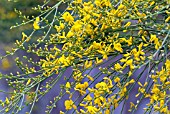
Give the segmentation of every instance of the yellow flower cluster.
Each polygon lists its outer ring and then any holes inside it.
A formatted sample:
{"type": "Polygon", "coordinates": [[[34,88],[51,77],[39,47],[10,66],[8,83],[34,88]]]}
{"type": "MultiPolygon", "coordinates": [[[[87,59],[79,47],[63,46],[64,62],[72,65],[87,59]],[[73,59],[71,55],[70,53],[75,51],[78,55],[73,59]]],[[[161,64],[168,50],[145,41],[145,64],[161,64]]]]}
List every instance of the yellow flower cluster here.
{"type": "MultiPolygon", "coordinates": [[[[55,71],[57,75],[61,69],[71,67],[73,72],[71,77],[75,82],[71,84],[67,82],[65,90],[70,96],[69,98],[71,99],[75,91],[79,92],[81,96],[84,96],[83,102],[79,105],[85,108],[77,110],[72,100],[68,100],[65,102],[66,110],[69,110],[73,108],[78,112],[83,113],[89,113],[93,114],[101,111],[102,109],[107,114],[109,114],[111,105],[115,108],[119,105],[122,99],[128,99],[129,90],[128,87],[136,81],[130,78],[134,71],[142,65],[151,61],[155,56],[165,42],[163,40],[163,36],[158,34],[146,27],[151,25],[144,21],[151,20],[153,19],[146,15],[149,15],[147,10],[140,10],[143,6],[150,11],[151,6],[154,12],[159,11],[159,7],[153,5],[156,3],[149,0],[144,1],[138,0],[125,0],[120,3],[114,2],[112,3],[110,0],[93,0],[89,1],[75,0],[69,4],[69,8],[62,14],[62,18],[59,19],[59,24],[54,26],[57,32],[56,34],[51,34],[50,39],[51,42],[59,44],[63,44],[61,49],[58,49],[55,45],[52,49],[52,53],[46,55],[46,59],[41,60],[42,65],[42,69],[45,71],[44,76],[49,76],[55,71]],[[114,63],[110,64],[110,66],[106,68],[100,69],[103,74],[107,74],[109,76],[104,78],[101,82],[97,83],[94,88],[90,88],[90,83],[93,83],[95,77],[84,74],[84,72],[89,70],[104,63],[110,60],[108,59],[113,56],[121,56],[121,58],[114,63]],[[115,86],[114,85],[113,87],[113,82],[109,77],[112,73],[113,75],[115,71],[119,76],[113,77],[115,86]],[[119,91],[112,91],[114,87],[118,88],[119,91]],[[83,79],[88,79],[89,81],[82,83],[83,79]],[[154,53],[149,53],[151,48],[154,53]],[[124,83],[121,81],[121,77],[125,82],[124,83]],[[74,88],[74,92],[71,91],[71,88],[74,88]],[[107,95],[110,97],[107,98],[103,95],[107,95]],[[117,94],[110,95],[114,92],[117,94]],[[126,77],[122,77],[120,75],[124,75],[126,77]],[[116,5],[114,7],[113,3],[116,5]]],[[[160,92],[153,88],[152,95],[150,95],[151,101],[150,105],[157,102],[157,107],[160,103],[159,98],[165,99],[165,92],[161,93],[162,97],[159,96],[160,92]]],[[[139,81],[138,83],[140,86],[138,90],[139,93],[135,96],[137,97],[142,94],[149,96],[146,92],[145,88],[147,88],[148,84],[147,82],[143,86],[139,81]]],[[[160,112],[166,112],[167,107],[161,108],[162,104],[159,110],[164,110],[160,112]]],[[[165,77],[160,77],[161,82],[167,80],[165,77]]],[[[153,29],[159,30],[161,25],[154,25],[158,27],[153,29]]],[[[159,88],[160,84],[155,84],[154,88],[159,88]]],[[[135,106],[132,102],[130,111],[135,106]]],[[[43,50],[49,50],[48,48],[43,50]]]]}
{"type": "MultiPolygon", "coordinates": [[[[148,98],[150,101],[145,109],[145,112],[152,111],[168,114],[169,110],[168,103],[170,98],[169,94],[170,80],[170,66],[169,53],[170,47],[169,38],[170,30],[169,17],[170,13],[169,9],[168,0],[159,1],[157,0],[71,0],[63,0],[51,7],[43,8],[38,6],[38,10],[41,14],[28,22],[33,22],[33,31],[30,35],[26,35],[23,31],[21,41],[17,40],[16,43],[18,49],[11,50],[14,52],[20,49],[27,51],[28,53],[32,53],[41,58],[35,62],[33,58],[22,57],[31,64],[24,65],[25,62],[20,62],[19,59],[16,59],[17,64],[25,74],[17,74],[17,76],[5,77],[11,79],[8,82],[10,86],[17,89],[14,94],[11,95],[14,97],[7,99],[0,104],[7,107],[6,112],[12,110],[13,104],[21,104],[15,102],[13,98],[21,99],[26,93],[29,99],[27,104],[33,104],[43,96],[60,81],[64,79],[64,84],[60,85],[61,90],[59,95],[54,98],[54,102],[50,101],[51,106],[47,106],[47,113],[51,112],[57,102],[64,97],[67,96],[67,100],[63,103],[67,112],[89,114],[101,113],[108,114],[114,113],[114,110],[124,101],[128,101],[130,92],[134,89],[135,83],[139,85],[137,95],[136,93],[137,104],[130,102],[130,107],[129,111],[133,113],[138,110],[138,106],[144,98],[148,98]],[[68,6],[63,12],[58,11],[59,5],[66,2],[68,6]],[[37,42],[29,45],[24,45],[33,39],[34,34],[37,38],[37,42]],[[38,86],[36,90],[31,88],[38,86]],[[140,80],[146,79],[144,83],[140,80]],[[10,81],[13,77],[15,81],[10,81]],[[35,67],[30,67],[31,65],[35,65],[35,67]],[[40,28],[40,23],[43,23],[40,28]],[[142,71],[139,73],[135,71],[142,71]],[[48,18],[53,17],[53,19],[48,18]],[[147,75],[145,74],[147,70],[147,75]]],[[[9,67],[8,62],[4,60],[1,65],[5,68],[9,67]]],[[[48,1],[44,6],[48,5],[48,1]]],[[[59,111],[62,114],[65,112],[59,111]]]]}
{"type": "Polygon", "coordinates": [[[154,84],[152,87],[151,92],[151,94],[149,94],[145,97],[149,97],[150,101],[150,103],[146,105],[149,106],[153,106],[155,111],[157,112],[164,113],[168,113],[168,105],[166,101],[166,99],[168,99],[169,98],[168,91],[170,91],[170,65],[170,61],[168,58],[165,63],[165,67],[162,67],[162,69],[160,71],[156,72],[156,75],[153,74],[151,77],[155,83],[154,84]]]}
{"type": "MultiPolygon", "coordinates": [[[[122,98],[126,96],[127,92],[127,86],[129,86],[129,84],[133,84],[135,82],[134,79],[130,80],[129,82],[124,85],[121,85],[120,82],[120,78],[118,77],[115,78],[114,81],[116,84],[116,86],[121,90],[117,93],[119,96],[120,97],[116,99],[116,94],[112,95],[113,83],[111,79],[107,77],[104,77],[103,80],[105,81],[102,81],[96,84],[94,88],[93,88],[88,87],[88,84],[88,82],[84,82],[84,84],[77,84],[75,88],[75,90],[77,90],[79,91],[81,95],[83,95],[86,94],[86,95],[86,96],[80,104],[80,106],[85,107],[78,110],[76,109],[76,112],[79,113],[88,113],[93,114],[98,113],[100,112],[101,114],[103,109],[105,113],[106,114],[110,114],[110,111],[113,104],[114,108],[118,107],[119,103],[117,102],[121,101],[122,98]],[[88,88],[89,93],[87,95],[86,93],[86,91],[87,90],[83,88],[88,88]],[[107,98],[105,96],[107,94],[111,96],[107,98]],[[91,96],[95,95],[94,96],[94,97],[91,96]]],[[[68,99],[65,103],[66,110],[69,110],[73,108],[75,109],[73,106],[73,102],[69,100],[68,99]]]]}

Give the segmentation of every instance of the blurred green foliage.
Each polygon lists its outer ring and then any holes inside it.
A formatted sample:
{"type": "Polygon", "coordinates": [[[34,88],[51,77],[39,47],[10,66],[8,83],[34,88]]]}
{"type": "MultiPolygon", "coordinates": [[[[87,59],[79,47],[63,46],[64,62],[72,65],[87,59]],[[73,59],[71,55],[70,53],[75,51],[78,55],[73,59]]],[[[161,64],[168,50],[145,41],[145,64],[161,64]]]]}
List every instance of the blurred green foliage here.
{"type": "MultiPolygon", "coordinates": [[[[32,28],[32,23],[30,23],[26,26],[23,26],[12,29],[9,28],[17,23],[21,23],[22,22],[22,18],[18,18],[19,15],[14,11],[15,7],[18,10],[22,11],[23,14],[27,16],[30,16],[31,19],[33,15],[34,16],[38,15],[36,11],[32,10],[32,6],[33,7],[37,6],[37,4],[44,4],[44,0],[17,0],[16,2],[12,1],[10,2],[6,0],[0,0],[0,43],[8,43],[13,42],[17,39],[20,39],[21,37],[21,32],[24,31],[30,31],[28,30],[32,28]]],[[[50,3],[51,4],[53,4],[55,0],[51,0],[50,3]]]]}

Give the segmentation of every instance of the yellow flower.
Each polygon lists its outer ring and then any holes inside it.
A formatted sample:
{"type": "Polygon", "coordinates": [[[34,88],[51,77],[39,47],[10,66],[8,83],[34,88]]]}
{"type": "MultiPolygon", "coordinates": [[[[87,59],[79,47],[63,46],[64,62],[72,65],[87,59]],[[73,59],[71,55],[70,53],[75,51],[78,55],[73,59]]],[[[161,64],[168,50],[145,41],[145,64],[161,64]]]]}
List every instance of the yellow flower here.
{"type": "Polygon", "coordinates": [[[88,86],[89,85],[88,82],[84,82],[83,84],[79,83],[76,85],[74,89],[80,92],[81,95],[84,95],[86,93],[86,89],[88,86]]]}
{"type": "Polygon", "coordinates": [[[115,109],[116,108],[120,105],[118,103],[118,99],[113,99],[113,103],[115,109]]]}
{"type": "Polygon", "coordinates": [[[122,67],[119,63],[118,63],[117,62],[114,66],[114,68],[117,72],[118,71],[123,68],[122,67]]]}
{"type": "Polygon", "coordinates": [[[104,114],[110,114],[110,110],[108,109],[106,109],[104,114]]]}
{"type": "Polygon", "coordinates": [[[71,31],[69,31],[66,36],[68,38],[72,37],[73,35],[74,37],[74,33],[71,31]]]}
{"type": "Polygon", "coordinates": [[[68,110],[72,109],[73,107],[73,103],[75,103],[71,100],[66,100],[65,103],[65,109],[68,110]]]}
{"type": "Polygon", "coordinates": [[[131,24],[131,22],[127,22],[124,26],[125,27],[129,27],[131,24]]]}
{"type": "Polygon", "coordinates": [[[65,21],[70,23],[74,21],[74,19],[70,13],[69,12],[65,12],[62,16],[62,17],[65,21]]]}
{"type": "Polygon", "coordinates": [[[133,39],[131,36],[128,40],[125,41],[128,43],[128,46],[132,45],[133,39]]]}
{"type": "Polygon", "coordinates": [[[28,79],[27,83],[25,84],[28,85],[31,83],[31,79],[28,79]]]}
{"type": "Polygon", "coordinates": [[[123,50],[120,43],[118,43],[114,42],[114,49],[122,53],[123,51],[123,50]]]}
{"type": "Polygon", "coordinates": [[[112,80],[110,78],[106,77],[102,78],[105,80],[108,80],[108,84],[107,84],[109,88],[112,88],[113,87],[112,82],[112,80]]]}
{"type": "Polygon", "coordinates": [[[101,6],[102,3],[101,0],[95,0],[95,2],[96,6],[102,7],[101,6]]]}
{"type": "Polygon", "coordinates": [[[22,41],[26,40],[24,39],[28,37],[28,36],[23,32],[22,33],[22,41]]]}
{"type": "Polygon", "coordinates": [[[141,37],[143,41],[147,42],[146,38],[143,36],[141,37]]]}
{"type": "Polygon", "coordinates": [[[169,111],[167,106],[163,107],[165,108],[161,108],[160,112],[166,114],[168,111],[168,114],[170,113],[170,109],[169,111]]]}
{"type": "Polygon", "coordinates": [[[109,92],[109,88],[107,84],[104,82],[99,82],[101,83],[98,83],[94,86],[100,91],[101,91],[102,94],[103,92],[104,91],[109,92]]]}
{"type": "Polygon", "coordinates": [[[92,101],[92,98],[89,93],[84,99],[84,100],[91,101],[92,101]]]}
{"type": "Polygon", "coordinates": [[[94,104],[99,106],[100,108],[102,105],[102,100],[101,102],[100,97],[98,97],[94,100],[94,104]]]}
{"type": "Polygon", "coordinates": [[[82,0],[75,0],[75,3],[82,3],[82,0]]]}
{"type": "Polygon", "coordinates": [[[91,81],[94,81],[94,78],[92,76],[88,75],[87,74],[87,78],[91,81]]]}
{"type": "Polygon", "coordinates": [[[151,92],[155,94],[158,94],[160,92],[159,88],[155,85],[154,84],[152,91],[151,92]]]}
{"type": "Polygon", "coordinates": [[[134,69],[133,60],[134,59],[129,59],[125,64],[125,65],[129,65],[131,70],[134,69]]]}
{"type": "Polygon", "coordinates": [[[82,20],[85,22],[87,22],[87,20],[89,20],[91,16],[92,15],[87,14],[87,16],[86,14],[82,20]]]}
{"type": "Polygon", "coordinates": [[[7,108],[6,107],[5,112],[8,112],[9,110],[9,108],[7,108]]]}
{"type": "Polygon", "coordinates": [[[106,52],[102,50],[100,50],[96,51],[103,55],[103,59],[106,59],[107,61],[108,57],[106,52]]]}
{"type": "Polygon", "coordinates": [[[97,56],[96,58],[96,63],[97,65],[103,62],[103,60],[101,59],[99,60],[97,56]]]}
{"type": "Polygon", "coordinates": [[[157,101],[159,97],[160,96],[158,96],[155,94],[154,93],[151,97],[151,102],[153,100],[157,101]]]}
{"type": "Polygon", "coordinates": [[[63,24],[60,20],[60,26],[55,25],[55,30],[56,28],[57,32],[59,32],[64,29],[65,26],[64,23],[63,24]]]}
{"type": "Polygon", "coordinates": [[[36,30],[40,29],[39,23],[40,21],[40,17],[36,17],[36,18],[33,24],[34,29],[36,30]]]}
{"type": "Polygon", "coordinates": [[[96,41],[93,42],[93,47],[94,49],[98,49],[101,50],[102,48],[101,43],[96,43],[96,41]]]}
{"type": "Polygon", "coordinates": [[[135,82],[134,78],[133,80],[132,78],[129,82],[130,84],[135,82]]]}
{"type": "Polygon", "coordinates": [[[163,107],[165,104],[164,100],[160,100],[160,107],[163,107]]]}
{"type": "Polygon", "coordinates": [[[66,88],[70,89],[71,87],[70,82],[67,82],[66,84],[66,88]]]}
{"type": "Polygon", "coordinates": [[[81,30],[82,28],[83,23],[79,20],[78,19],[75,23],[74,21],[74,24],[71,29],[71,31],[77,32],[81,30]]]}
{"type": "Polygon", "coordinates": [[[130,102],[130,108],[131,110],[134,106],[135,108],[135,104],[132,102],[130,102]]]}
{"type": "Polygon", "coordinates": [[[115,83],[120,82],[120,78],[118,77],[117,76],[114,80],[115,83]]]}
{"type": "Polygon", "coordinates": [[[87,108],[86,106],[87,110],[90,114],[94,114],[98,112],[100,110],[98,109],[94,106],[87,106],[87,108]]]}
{"type": "Polygon", "coordinates": [[[74,51],[71,52],[71,53],[79,57],[80,58],[84,57],[80,54],[78,53],[77,53],[74,51]]]}
{"type": "Polygon", "coordinates": [[[168,23],[169,19],[170,21],[170,16],[167,17],[169,18],[166,18],[165,22],[168,23]]]}
{"type": "Polygon", "coordinates": [[[158,49],[161,45],[157,37],[155,36],[157,35],[152,35],[151,33],[150,41],[148,42],[154,42],[155,46],[155,49],[158,49]]]}
{"type": "Polygon", "coordinates": [[[62,35],[59,36],[59,38],[63,38],[64,40],[65,36],[65,32],[62,32],[62,35]]]}
{"type": "Polygon", "coordinates": [[[8,105],[10,102],[8,98],[6,97],[5,103],[8,105]]]}
{"type": "Polygon", "coordinates": [[[89,61],[87,60],[86,60],[84,65],[85,69],[90,68],[92,65],[92,61],[87,62],[89,61]]]}
{"type": "Polygon", "coordinates": [[[166,60],[165,67],[166,65],[166,69],[170,69],[170,60],[168,60],[170,59],[166,60]]]}

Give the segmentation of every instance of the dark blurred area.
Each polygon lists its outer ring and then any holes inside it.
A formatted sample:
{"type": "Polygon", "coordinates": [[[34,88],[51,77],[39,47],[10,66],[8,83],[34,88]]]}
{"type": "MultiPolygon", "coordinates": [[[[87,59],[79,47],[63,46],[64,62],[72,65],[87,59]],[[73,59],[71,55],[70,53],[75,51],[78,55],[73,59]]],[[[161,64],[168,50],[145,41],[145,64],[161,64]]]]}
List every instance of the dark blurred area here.
{"type": "Polygon", "coordinates": [[[33,10],[31,10],[33,6],[34,7],[38,5],[36,4],[43,4],[43,0],[19,0],[16,2],[9,2],[6,0],[0,0],[0,43],[9,43],[13,42],[17,39],[20,39],[21,35],[21,31],[28,30],[30,29],[30,26],[21,26],[17,28],[13,29],[11,29],[9,28],[17,23],[21,23],[21,18],[19,18],[17,14],[14,11],[15,7],[16,8],[21,11],[22,11],[24,15],[31,16],[37,14],[35,13],[38,13],[33,10]]]}

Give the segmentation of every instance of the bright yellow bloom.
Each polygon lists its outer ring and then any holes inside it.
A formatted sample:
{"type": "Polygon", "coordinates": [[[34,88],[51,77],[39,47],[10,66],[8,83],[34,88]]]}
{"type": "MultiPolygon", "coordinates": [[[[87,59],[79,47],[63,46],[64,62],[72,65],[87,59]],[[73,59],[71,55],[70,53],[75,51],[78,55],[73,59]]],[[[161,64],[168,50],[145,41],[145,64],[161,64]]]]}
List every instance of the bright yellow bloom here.
{"type": "Polygon", "coordinates": [[[104,114],[110,114],[110,110],[108,109],[106,109],[104,114]]]}
{"type": "Polygon", "coordinates": [[[167,62],[165,63],[166,69],[169,69],[170,71],[170,60],[169,59],[165,61],[167,62]]]}
{"type": "Polygon", "coordinates": [[[25,84],[28,85],[31,83],[31,79],[28,79],[27,83],[25,84]]]}
{"type": "Polygon", "coordinates": [[[115,84],[116,83],[120,82],[120,78],[118,77],[117,76],[114,80],[115,84]]]}
{"type": "Polygon", "coordinates": [[[149,42],[154,42],[155,46],[155,49],[158,49],[161,45],[157,37],[155,36],[157,35],[152,35],[151,33],[151,37],[149,42]]]}
{"type": "Polygon", "coordinates": [[[92,61],[90,61],[86,60],[84,65],[85,69],[90,68],[92,65],[92,61]]]}
{"type": "Polygon", "coordinates": [[[99,64],[103,62],[103,60],[101,59],[99,60],[97,56],[96,58],[96,64],[99,64]]]}
{"type": "Polygon", "coordinates": [[[8,98],[6,96],[5,104],[7,104],[7,106],[10,102],[8,98]]]}
{"type": "Polygon", "coordinates": [[[93,43],[93,48],[96,49],[102,50],[102,48],[101,43],[97,43],[95,40],[93,43]]]}
{"type": "Polygon", "coordinates": [[[160,90],[156,85],[154,85],[152,91],[151,92],[155,94],[159,94],[160,90]]]}
{"type": "Polygon", "coordinates": [[[131,22],[127,22],[124,26],[125,27],[129,27],[131,24],[131,22]]]}
{"type": "Polygon", "coordinates": [[[122,53],[123,51],[123,50],[120,43],[116,43],[115,41],[114,45],[114,49],[122,53]]]}
{"type": "Polygon", "coordinates": [[[110,78],[106,77],[103,78],[103,79],[108,81],[108,84],[107,84],[109,88],[112,88],[113,87],[112,82],[112,80],[110,78]]]}
{"type": "Polygon", "coordinates": [[[36,17],[36,18],[33,24],[34,29],[36,30],[40,29],[39,23],[40,21],[40,17],[36,17]]]}
{"type": "Polygon", "coordinates": [[[132,79],[128,82],[130,83],[134,83],[135,81],[136,80],[132,79]]]}
{"type": "Polygon", "coordinates": [[[134,69],[133,60],[134,59],[130,59],[126,61],[125,65],[129,65],[129,66],[131,70],[134,69]]]}
{"type": "Polygon", "coordinates": [[[103,96],[99,96],[101,97],[97,97],[94,101],[94,104],[99,106],[100,108],[102,105],[102,108],[105,104],[106,100],[103,96]]]}
{"type": "Polygon", "coordinates": [[[77,53],[74,51],[71,52],[71,53],[79,57],[80,58],[84,57],[80,54],[78,53],[77,53]]]}
{"type": "Polygon", "coordinates": [[[87,78],[91,81],[94,81],[94,78],[92,76],[88,75],[87,74],[87,78]]]}
{"type": "Polygon", "coordinates": [[[86,109],[87,107],[87,112],[91,113],[89,114],[94,114],[98,112],[100,110],[98,109],[94,106],[87,106],[86,109]]]}
{"type": "Polygon", "coordinates": [[[56,28],[57,32],[59,32],[64,29],[65,26],[64,23],[63,24],[60,20],[60,26],[55,25],[55,30],[56,28]]]}
{"type": "Polygon", "coordinates": [[[70,31],[69,31],[66,36],[68,38],[72,37],[73,35],[74,37],[74,32],[70,31]]]}
{"type": "Polygon", "coordinates": [[[114,69],[117,71],[121,70],[123,67],[118,63],[117,62],[114,66],[114,69]]]}
{"type": "Polygon", "coordinates": [[[169,19],[170,21],[170,16],[167,17],[169,18],[166,18],[165,22],[168,23],[169,19]]]}
{"type": "Polygon", "coordinates": [[[76,85],[74,89],[80,92],[81,95],[84,95],[86,93],[86,89],[88,86],[89,85],[88,82],[84,82],[83,84],[79,83],[76,85]]]}
{"type": "Polygon", "coordinates": [[[128,43],[128,46],[132,45],[133,39],[131,36],[128,40],[125,41],[128,43]]]}
{"type": "Polygon", "coordinates": [[[89,93],[84,99],[84,100],[91,101],[92,101],[92,98],[89,93]]]}
{"type": "Polygon", "coordinates": [[[82,28],[83,23],[79,20],[78,19],[75,23],[74,21],[74,24],[71,29],[71,31],[76,32],[80,31],[82,28]]]}
{"type": "Polygon", "coordinates": [[[99,82],[101,83],[98,83],[94,86],[100,91],[101,91],[102,94],[104,91],[109,92],[109,88],[107,84],[104,82],[99,82]]]}
{"type": "Polygon", "coordinates": [[[67,82],[66,84],[66,88],[70,89],[71,87],[70,82],[67,82]]]}
{"type": "Polygon", "coordinates": [[[65,109],[68,110],[72,109],[73,107],[73,103],[75,103],[71,100],[66,100],[65,103],[65,109]]]}
{"type": "Polygon", "coordinates": [[[104,60],[105,58],[107,61],[108,57],[106,52],[102,50],[103,51],[99,50],[96,52],[100,52],[98,53],[102,54],[104,60]]]}
{"type": "Polygon", "coordinates": [[[65,12],[62,17],[66,22],[72,23],[74,20],[74,19],[70,13],[69,12],[65,12]]]}

